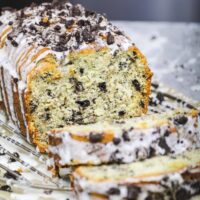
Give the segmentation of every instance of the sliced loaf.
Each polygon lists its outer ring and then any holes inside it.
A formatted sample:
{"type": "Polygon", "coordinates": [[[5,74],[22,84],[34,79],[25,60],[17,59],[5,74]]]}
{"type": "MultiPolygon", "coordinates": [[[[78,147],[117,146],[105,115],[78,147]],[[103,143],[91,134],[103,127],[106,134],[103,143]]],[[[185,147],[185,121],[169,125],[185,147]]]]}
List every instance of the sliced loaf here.
{"type": "Polygon", "coordinates": [[[170,154],[175,155],[185,152],[183,151],[194,149],[200,146],[200,136],[198,130],[198,112],[194,110],[181,109],[161,114],[153,114],[114,123],[105,122],[89,125],[75,126],[71,126],[60,129],[49,131],[49,166],[60,167],[75,165],[83,165],[87,164],[98,165],[104,163],[129,163],[135,161],[144,159],[158,155],[163,155],[170,154]]]}
{"type": "Polygon", "coordinates": [[[200,149],[188,152],[180,156],[161,156],[130,164],[120,165],[101,166],[91,167],[78,167],[73,174],[74,182],[74,186],[78,199],[83,200],[120,200],[124,199],[129,200],[190,200],[190,198],[200,195],[200,149]]]}

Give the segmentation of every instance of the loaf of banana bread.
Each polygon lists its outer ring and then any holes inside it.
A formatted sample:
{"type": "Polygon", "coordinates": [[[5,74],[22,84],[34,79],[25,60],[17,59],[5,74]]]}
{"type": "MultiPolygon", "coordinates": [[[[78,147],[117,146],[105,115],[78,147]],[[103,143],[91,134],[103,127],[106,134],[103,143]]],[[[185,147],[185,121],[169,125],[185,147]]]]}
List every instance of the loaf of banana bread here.
{"type": "Polygon", "coordinates": [[[150,93],[150,89],[152,73],[149,68],[145,58],[125,33],[111,24],[103,15],[87,10],[80,5],[74,5],[57,1],[56,3],[44,3],[40,5],[33,5],[20,10],[5,10],[1,12],[0,21],[0,60],[1,64],[0,73],[0,88],[3,99],[3,106],[5,109],[8,117],[21,131],[27,138],[27,140],[35,144],[43,151],[47,148],[48,140],[46,132],[52,129],[63,127],[72,124],[85,124],[94,123],[107,120],[119,120],[141,115],[147,112],[148,98],[150,93]]]}
{"type": "Polygon", "coordinates": [[[58,168],[75,165],[99,165],[105,163],[109,164],[110,163],[129,163],[134,161],[141,160],[158,155],[165,155],[170,154],[175,155],[180,154],[186,151],[200,147],[200,137],[198,129],[198,111],[185,109],[176,109],[178,110],[160,114],[148,114],[142,117],[134,118],[127,120],[109,123],[104,122],[90,125],[71,126],[60,129],[49,131],[49,167],[58,168]]]}
{"type": "Polygon", "coordinates": [[[190,200],[191,197],[200,196],[200,149],[188,152],[180,156],[161,156],[134,163],[122,165],[113,165],[90,167],[78,167],[73,174],[74,182],[74,186],[78,199],[83,200],[120,200],[124,199],[129,200],[190,200]]]}

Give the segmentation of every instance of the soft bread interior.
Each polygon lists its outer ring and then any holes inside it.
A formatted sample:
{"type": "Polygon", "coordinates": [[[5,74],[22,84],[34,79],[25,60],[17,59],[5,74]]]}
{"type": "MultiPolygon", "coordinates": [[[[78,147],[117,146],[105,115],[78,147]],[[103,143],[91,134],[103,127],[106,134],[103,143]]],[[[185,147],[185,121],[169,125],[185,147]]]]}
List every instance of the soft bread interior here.
{"type": "Polygon", "coordinates": [[[85,178],[90,181],[99,182],[109,182],[107,181],[116,182],[125,182],[132,177],[136,182],[139,180],[144,180],[153,177],[155,178],[159,176],[163,176],[171,173],[180,172],[190,167],[194,167],[200,164],[200,149],[198,149],[193,151],[187,152],[181,156],[177,156],[176,158],[168,156],[161,156],[130,164],[106,166],[82,167],[77,168],[74,174],[76,176],[80,176],[85,178]]]}
{"type": "Polygon", "coordinates": [[[30,93],[28,105],[30,114],[30,123],[35,132],[38,132],[39,142],[47,142],[46,132],[51,129],[60,128],[70,124],[86,124],[109,120],[117,120],[139,116],[147,111],[148,98],[151,74],[142,57],[136,50],[129,49],[129,51],[118,51],[111,55],[110,49],[101,49],[97,51],[87,50],[77,53],[71,53],[66,64],[61,64],[54,68],[48,66],[50,61],[46,62],[42,61],[38,64],[45,66],[42,68],[38,66],[37,68],[45,69],[33,74],[30,84],[30,93]]]}

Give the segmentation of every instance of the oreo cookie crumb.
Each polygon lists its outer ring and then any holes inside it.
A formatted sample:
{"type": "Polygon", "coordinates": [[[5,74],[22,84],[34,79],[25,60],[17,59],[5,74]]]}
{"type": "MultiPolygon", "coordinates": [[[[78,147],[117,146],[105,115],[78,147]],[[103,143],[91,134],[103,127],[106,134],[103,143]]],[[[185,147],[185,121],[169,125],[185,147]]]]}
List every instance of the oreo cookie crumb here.
{"type": "Polygon", "coordinates": [[[145,105],[143,101],[140,101],[140,105],[144,110],[145,106],[145,105]]]}
{"type": "Polygon", "coordinates": [[[120,195],[120,190],[117,188],[110,188],[107,192],[107,194],[112,195],[120,195]]]}
{"type": "Polygon", "coordinates": [[[166,141],[165,138],[161,138],[158,144],[161,148],[165,150],[165,155],[171,152],[171,150],[166,141]]]}
{"type": "Polygon", "coordinates": [[[129,185],[127,189],[128,191],[127,200],[132,200],[137,199],[138,195],[140,194],[141,190],[140,188],[132,185],[130,185],[130,187],[129,185]]]}
{"type": "Polygon", "coordinates": [[[83,39],[84,41],[90,43],[95,41],[95,36],[91,34],[92,33],[88,31],[90,30],[84,29],[82,33],[83,39]]]}
{"type": "Polygon", "coordinates": [[[11,43],[14,47],[18,47],[18,43],[14,40],[12,40],[11,43]]]}
{"type": "Polygon", "coordinates": [[[157,106],[157,102],[152,98],[154,97],[150,97],[149,100],[149,105],[153,107],[156,107],[157,106]]]}
{"type": "Polygon", "coordinates": [[[190,191],[189,191],[184,188],[180,188],[180,190],[179,188],[175,195],[176,199],[177,200],[186,200],[190,199],[191,195],[190,191]]]}
{"type": "Polygon", "coordinates": [[[133,79],[135,80],[132,80],[132,85],[135,87],[136,91],[141,91],[141,86],[138,80],[137,79],[133,79]]]}
{"type": "Polygon", "coordinates": [[[175,119],[174,122],[176,125],[184,125],[188,122],[188,118],[184,116],[182,116],[180,117],[175,119]]]}
{"type": "Polygon", "coordinates": [[[156,40],[157,38],[157,36],[153,35],[152,37],[151,35],[151,40],[156,40]]]}
{"type": "Polygon", "coordinates": [[[37,31],[37,29],[35,25],[31,24],[29,27],[31,31],[37,31]]]}
{"type": "Polygon", "coordinates": [[[109,164],[117,163],[118,164],[122,163],[123,159],[122,158],[118,158],[117,155],[119,152],[120,154],[119,150],[116,150],[116,151],[112,153],[109,160],[109,164]]]}
{"type": "Polygon", "coordinates": [[[30,113],[36,112],[34,111],[37,109],[38,105],[32,101],[30,101],[29,105],[30,113]]]}
{"type": "Polygon", "coordinates": [[[75,85],[75,91],[80,92],[84,91],[84,89],[83,84],[79,81],[77,81],[75,85]]]}
{"type": "Polygon", "coordinates": [[[114,144],[116,145],[120,144],[121,140],[120,138],[114,138],[113,141],[114,144]]]}
{"type": "Polygon", "coordinates": [[[73,17],[78,16],[82,15],[81,14],[81,12],[78,6],[76,4],[74,7],[73,5],[72,11],[72,15],[73,17]]]}
{"type": "Polygon", "coordinates": [[[0,190],[10,192],[12,192],[12,190],[10,186],[8,185],[4,185],[0,187],[0,190]]]}
{"type": "Polygon", "coordinates": [[[108,45],[112,45],[115,41],[115,39],[113,35],[109,32],[107,36],[107,43],[108,45]]]}
{"type": "Polygon", "coordinates": [[[65,27],[68,29],[72,28],[73,24],[74,24],[74,20],[67,20],[65,23],[65,27]]]}
{"type": "Polygon", "coordinates": [[[158,92],[156,96],[156,97],[159,101],[160,104],[162,104],[162,103],[165,99],[163,93],[159,92],[158,92]]]}
{"type": "Polygon", "coordinates": [[[90,133],[89,137],[89,141],[92,143],[97,143],[102,141],[103,137],[103,135],[101,134],[90,133]]]}
{"type": "Polygon", "coordinates": [[[123,131],[122,137],[124,141],[128,141],[126,142],[130,141],[130,138],[127,131],[123,131]]]}
{"type": "Polygon", "coordinates": [[[79,70],[81,74],[84,74],[84,69],[83,68],[79,68],[81,69],[79,70]]]}
{"type": "Polygon", "coordinates": [[[9,21],[8,24],[8,25],[12,26],[13,25],[13,21],[9,21]]]}
{"type": "Polygon", "coordinates": [[[98,89],[99,87],[100,91],[104,92],[108,91],[107,90],[106,82],[103,82],[98,84],[98,89]]]}
{"type": "Polygon", "coordinates": [[[60,31],[61,30],[61,26],[57,25],[54,27],[55,32],[56,31],[60,31]]]}
{"type": "Polygon", "coordinates": [[[44,193],[48,195],[52,194],[53,190],[44,190],[44,193]]]}
{"type": "Polygon", "coordinates": [[[76,101],[77,104],[84,108],[88,107],[89,105],[90,107],[90,101],[88,100],[84,100],[82,101],[76,101]]]}
{"type": "Polygon", "coordinates": [[[124,111],[119,111],[118,115],[121,116],[123,116],[127,113],[124,111]]]}

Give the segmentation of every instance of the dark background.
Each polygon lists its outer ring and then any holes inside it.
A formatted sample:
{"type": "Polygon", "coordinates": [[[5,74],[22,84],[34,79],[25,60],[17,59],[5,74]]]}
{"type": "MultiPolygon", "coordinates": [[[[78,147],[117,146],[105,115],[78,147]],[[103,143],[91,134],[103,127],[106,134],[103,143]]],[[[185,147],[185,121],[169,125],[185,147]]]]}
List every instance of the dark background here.
{"type": "MultiPolygon", "coordinates": [[[[144,21],[172,21],[195,22],[200,22],[200,0],[71,0],[72,3],[80,3],[86,6],[87,8],[98,11],[101,13],[106,13],[109,19],[114,20],[132,20],[139,21],[137,20],[144,21]]],[[[29,4],[34,1],[28,0],[0,0],[0,7],[9,6],[19,8],[29,4]]],[[[35,2],[44,2],[44,0],[35,0],[35,2]]],[[[52,0],[45,0],[50,1],[52,0]]]]}

